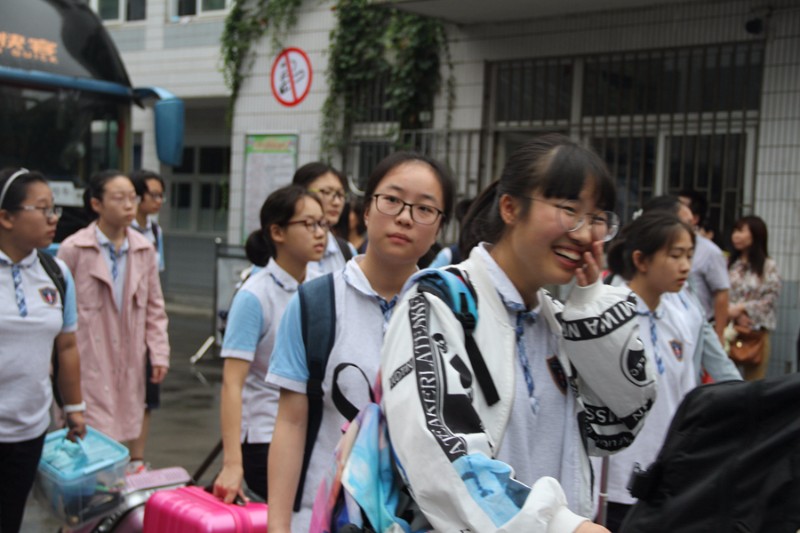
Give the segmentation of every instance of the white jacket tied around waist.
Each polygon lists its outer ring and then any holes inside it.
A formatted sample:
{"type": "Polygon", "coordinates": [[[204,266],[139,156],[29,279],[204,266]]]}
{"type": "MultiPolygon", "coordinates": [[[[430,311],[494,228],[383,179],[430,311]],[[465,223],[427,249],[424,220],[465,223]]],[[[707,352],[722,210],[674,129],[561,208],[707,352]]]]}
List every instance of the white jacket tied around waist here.
{"type": "Polygon", "coordinates": [[[473,252],[468,260],[458,266],[473,284],[477,295],[478,319],[474,337],[501,399],[490,406],[477,382],[466,351],[462,326],[444,302],[411,286],[396,309],[383,345],[382,372],[383,399],[389,431],[399,468],[427,519],[437,531],[508,532],[570,532],[594,511],[589,455],[607,455],[630,445],[655,397],[655,378],[639,337],[634,303],[629,297],[631,291],[598,284],[574,289],[565,309],[545,291],[539,291],[540,312],[559,339],[558,360],[569,385],[568,424],[563,439],[563,459],[578,479],[565,481],[572,494],[571,511],[567,506],[568,499],[557,480],[545,477],[538,480],[531,489],[515,481],[509,466],[495,459],[509,424],[518,368],[515,332],[480,253],[473,252]]]}

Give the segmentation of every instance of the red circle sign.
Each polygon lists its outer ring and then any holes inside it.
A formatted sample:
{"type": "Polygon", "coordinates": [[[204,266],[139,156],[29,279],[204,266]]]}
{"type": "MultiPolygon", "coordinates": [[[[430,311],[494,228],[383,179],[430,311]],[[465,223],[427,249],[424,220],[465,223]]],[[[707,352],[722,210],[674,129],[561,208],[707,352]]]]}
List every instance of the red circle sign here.
{"type": "Polygon", "coordinates": [[[271,72],[271,86],[274,97],[283,105],[291,107],[301,103],[310,91],[312,76],[311,64],[305,52],[298,48],[286,48],[279,53],[273,64],[271,72]]]}

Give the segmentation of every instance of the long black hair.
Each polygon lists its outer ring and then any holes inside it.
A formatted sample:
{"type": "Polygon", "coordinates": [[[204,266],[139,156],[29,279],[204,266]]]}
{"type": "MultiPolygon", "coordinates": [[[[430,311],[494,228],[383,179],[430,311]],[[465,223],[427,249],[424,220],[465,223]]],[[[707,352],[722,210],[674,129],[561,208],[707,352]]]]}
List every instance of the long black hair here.
{"type": "Polygon", "coordinates": [[[607,254],[607,263],[610,270],[615,274],[621,275],[624,279],[630,281],[637,271],[633,258],[634,251],[640,251],[644,258],[649,258],[655,255],[658,251],[671,246],[679,236],[682,231],[688,232],[694,245],[695,237],[693,229],[682,221],[675,215],[664,209],[655,209],[646,212],[623,227],[619,234],[610,244],[607,254]]]}
{"type": "MultiPolygon", "coordinates": [[[[613,211],[616,201],[616,188],[605,164],[596,153],[561,134],[552,133],[539,136],[526,143],[512,154],[507,161],[500,178],[491,183],[474,201],[464,219],[459,240],[459,248],[463,257],[467,256],[475,245],[483,241],[497,243],[507,229],[499,211],[499,200],[504,194],[519,199],[538,191],[546,198],[577,199],[588,182],[593,183],[596,206],[604,210],[613,211]]],[[[522,217],[526,216],[530,207],[530,202],[523,202],[522,217]]]]}
{"type": "MultiPolygon", "coordinates": [[[[745,226],[749,228],[752,238],[752,242],[750,246],[746,251],[747,259],[751,269],[760,277],[763,278],[764,266],[766,260],[769,256],[768,251],[768,233],[766,224],[762,218],[754,215],[749,215],[738,219],[734,224],[734,230],[740,230],[745,226]]],[[[733,248],[729,258],[729,266],[733,264],[742,254],[742,252],[733,248]]]]}
{"type": "Polygon", "coordinates": [[[274,243],[271,238],[270,229],[272,225],[285,226],[295,214],[297,203],[300,199],[308,198],[321,205],[319,198],[304,187],[297,185],[288,185],[276,190],[267,197],[260,211],[260,228],[252,232],[248,237],[245,244],[245,251],[249,261],[258,266],[263,267],[268,263],[270,258],[277,257],[277,251],[274,243]]]}

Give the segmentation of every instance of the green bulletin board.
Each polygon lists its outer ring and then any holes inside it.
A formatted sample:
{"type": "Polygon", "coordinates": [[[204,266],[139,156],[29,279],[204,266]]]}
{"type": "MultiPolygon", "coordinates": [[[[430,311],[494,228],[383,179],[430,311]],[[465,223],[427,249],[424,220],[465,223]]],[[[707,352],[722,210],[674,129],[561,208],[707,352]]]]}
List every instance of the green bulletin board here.
{"type": "Polygon", "coordinates": [[[244,172],[242,242],[244,243],[248,235],[260,226],[259,217],[260,209],[268,195],[279,187],[289,184],[297,167],[298,145],[298,134],[247,134],[245,142],[245,157],[244,172]]]}

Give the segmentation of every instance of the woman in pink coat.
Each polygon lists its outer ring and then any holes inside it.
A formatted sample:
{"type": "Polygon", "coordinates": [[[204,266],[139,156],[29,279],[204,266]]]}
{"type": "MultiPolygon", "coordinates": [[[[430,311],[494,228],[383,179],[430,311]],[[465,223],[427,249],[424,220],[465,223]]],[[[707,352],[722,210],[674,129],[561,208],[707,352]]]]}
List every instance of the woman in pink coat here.
{"type": "Polygon", "coordinates": [[[153,368],[153,382],[161,382],[166,375],[169,363],[169,346],[167,334],[167,318],[152,244],[144,237],[129,227],[135,215],[139,198],[130,179],[118,171],[103,171],[92,176],[84,196],[86,207],[98,220],[67,238],[61,245],[58,254],[74,274],[78,308],[77,342],[81,358],[81,374],[82,388],[87,407],[85,418],[88,424],[121,442],[130,441],[139,436],[143,419],[145,396],[145,359],[148,348],[153,368]]]}

